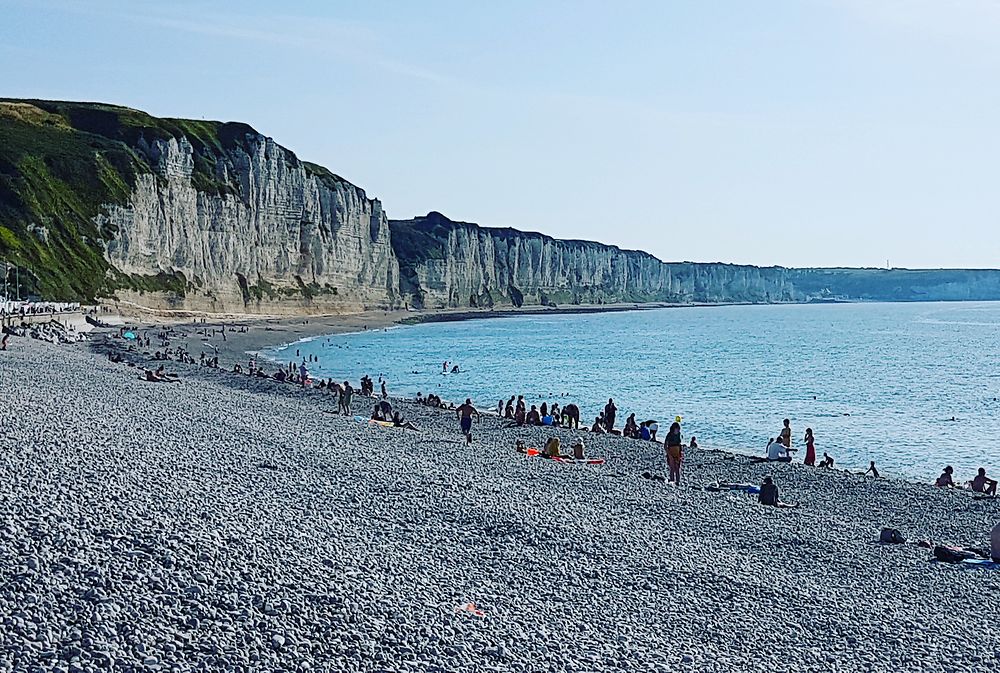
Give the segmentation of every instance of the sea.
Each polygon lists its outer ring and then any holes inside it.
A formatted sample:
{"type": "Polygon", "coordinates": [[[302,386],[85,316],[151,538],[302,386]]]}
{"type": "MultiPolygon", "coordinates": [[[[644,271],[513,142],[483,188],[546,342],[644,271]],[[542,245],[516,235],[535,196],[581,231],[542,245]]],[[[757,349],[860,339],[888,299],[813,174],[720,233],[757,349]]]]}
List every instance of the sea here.
{"type": "Polygon", "coordinates": [[[308,364],[312,376],[356,382],[363,374],[386,379],[390,395],[411,397],[429,392],[458,403],[470,397],[480,409],[496,409],[498,401],[522,393],[530,404],[576,402],[582,409],[582,421],[591,424],[610,397],[616,401],[619,425],[634,411],[637,421],[656,419],[664,426],[680,415],[685,439],[694,435],[703,447],[762,455],[768,440],[780,431],[784,417],[790,419],[799,460],[804,455],[803,433],[812,427],[819,457],[828,452],[840,467],[864,470],[873,459],[883,474],[932,481],[947,463],[955,467],[957,480],[971,479],[980,465],[1000,474],[1000,352],[1000,302],[953,302],[949,303],[861,303],[687,307],[607,313],[534,315],[423,324],[314,338],[270,349],[262,355],[283,364],[315,355],[319,360],[308,364]]]}

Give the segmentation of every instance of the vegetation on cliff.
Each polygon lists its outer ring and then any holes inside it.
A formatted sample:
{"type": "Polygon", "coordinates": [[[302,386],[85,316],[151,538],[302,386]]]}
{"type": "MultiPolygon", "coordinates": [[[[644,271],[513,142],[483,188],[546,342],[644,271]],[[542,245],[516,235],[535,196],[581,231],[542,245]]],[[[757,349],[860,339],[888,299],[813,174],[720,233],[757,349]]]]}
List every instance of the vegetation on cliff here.
{"type": "Polygon", "coordinates": [[[94,221],[107,205],[127,203],[138,174],[153,173],[150,145],[155,140],[186,138],[194,148],[192,181],[198,190],[210,193],[225,193],[233,190],[218,162],[226,150],[240,144],[253,129],[245,124],[157,118],[131,108],[93,103],[0,99],[0,260],[21,267],[22,294],[37,293],[48,299],[90,299],[123,288],[156,291],[178,291],[184,287],[172,274],[126,275],[113,272],[104,256],[105,243],[118,233],[110,228],[100,229],[94,221]]]}

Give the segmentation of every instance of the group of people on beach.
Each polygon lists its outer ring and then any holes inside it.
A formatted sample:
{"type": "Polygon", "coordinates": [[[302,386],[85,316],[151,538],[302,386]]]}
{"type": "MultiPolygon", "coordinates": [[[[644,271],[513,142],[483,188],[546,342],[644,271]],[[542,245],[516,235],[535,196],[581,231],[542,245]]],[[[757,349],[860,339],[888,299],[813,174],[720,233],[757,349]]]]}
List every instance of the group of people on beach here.
{"type": "MultiPolygon", "coordinates": [[[[776,436],[769,438],[764,453],[765,457],[753,458],[751,462],[792,462],[794,453],[799,449],[792,446],[792,432],[790,419],[785,418],[782,424],[782,428],[776,436]]],[[[834,468],[834,459],[824,451],[823,458],[817,465],[816,456],[815,438],[812,428],[806,428],[803,440],[806,450],[803,462],[804,465],[830,469],[834,468]]],[[[876,479],[880,477],[873,461],[869,469],[876,479]]]]}
{"type": "Polygon", "coordinates": [[[529,409],[523,395],[510,397],[505,404],[503,400],[498,401],[497,413],[501,418],[512,420],[515,426],[525,426],[523,425],[578,428],[580,415],[579,408],[576,404],[570,403],[561,408],[557,402],[550,405],[546,402],[542,402],[540,406],[531,405],[529,409]]]}
{"type": "MultiPolygon", "coordinates": [[[[985,468],[980,467],[975,477],[965,483],[964,486],[973,492],[989,496],[997,496],[997,491],[998,481],[988,477],[985,468]]],[[[961,488],[953,479],[954,468],[949,465],[944,468],[942,473],[935,481],[935,486],[942,488],[961,488]]]]}

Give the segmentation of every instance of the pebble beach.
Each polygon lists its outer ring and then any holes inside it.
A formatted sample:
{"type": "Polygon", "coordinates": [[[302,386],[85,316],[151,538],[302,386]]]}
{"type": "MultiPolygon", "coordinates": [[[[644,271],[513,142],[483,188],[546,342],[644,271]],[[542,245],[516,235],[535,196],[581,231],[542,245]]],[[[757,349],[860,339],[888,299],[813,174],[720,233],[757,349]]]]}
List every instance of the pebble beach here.
{"type": "MultiPolygon", "coordinates": [[[[662,445],[558,429],[514,428],[492,415],[481,418],[467,447],[453,413],[392,399],[420,431],[377,427],[337,414],[330,393],[169,361],[181,383],[144,383],[139,368],[114,363],[82,346],[61,346],[16,337],[0,358],[0,671],[833,671],[995,670],[1000,664],[1000,571],[932,562],[928,548],[877,543],[881,527],[899,528],[908,539],[983,547],[1000,516],[998,501],[916,483],[785,464],[751,464],[748,457],[706,450],[688,452],[679,489],[641,475],[665,473],[662,445]],[[554,433],[568,446],[582,435],[589,456],[606,458],[604,465],[565,464],[515,453],[516,440],[539,447],[554,433]],[[765,508],[747,494],[701,490],[717,480],[758,484],[769,474],[796,509],[765,508]]],[[[372,402],[356,395],[353,412],[367,416],[372,402]]]]}

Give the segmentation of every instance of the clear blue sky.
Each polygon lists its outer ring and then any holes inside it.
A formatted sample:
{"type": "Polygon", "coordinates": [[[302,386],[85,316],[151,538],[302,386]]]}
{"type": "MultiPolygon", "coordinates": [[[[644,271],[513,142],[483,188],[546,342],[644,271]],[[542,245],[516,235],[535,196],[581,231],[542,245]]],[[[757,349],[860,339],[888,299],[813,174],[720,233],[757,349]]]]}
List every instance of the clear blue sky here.
{"type": "Polygon", "coordinates": [[[992,0],[528,1],[189,2],[0,0],[0,95],[114,102],[166,116],[246,121],[306,159],[326,165],[382,200],[391,217],[404,218],[436,210],[458,219],[645,249],[666,260],[723,261],[794,266],[822,265],[999,267],[1000,258],[1000,4],[992,0]]]}

